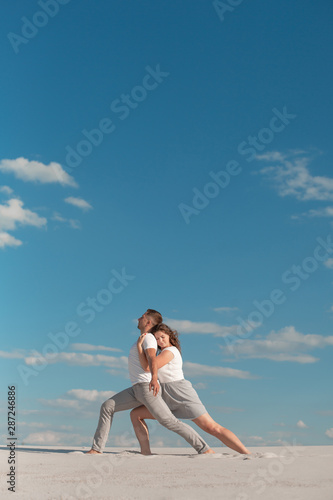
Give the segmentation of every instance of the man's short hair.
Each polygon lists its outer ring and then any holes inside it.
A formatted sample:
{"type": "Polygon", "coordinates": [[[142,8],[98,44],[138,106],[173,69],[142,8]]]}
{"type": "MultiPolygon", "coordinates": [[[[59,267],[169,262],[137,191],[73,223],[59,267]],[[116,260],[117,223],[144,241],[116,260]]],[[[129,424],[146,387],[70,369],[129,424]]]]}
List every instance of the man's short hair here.
{"type": "Polygon", "coordinates": [[[157,311],[153,309],[147,309],[147,314],[152,322],[153,324],[154,327],[155,325],[163,322],[162,315],[157,311]]]}

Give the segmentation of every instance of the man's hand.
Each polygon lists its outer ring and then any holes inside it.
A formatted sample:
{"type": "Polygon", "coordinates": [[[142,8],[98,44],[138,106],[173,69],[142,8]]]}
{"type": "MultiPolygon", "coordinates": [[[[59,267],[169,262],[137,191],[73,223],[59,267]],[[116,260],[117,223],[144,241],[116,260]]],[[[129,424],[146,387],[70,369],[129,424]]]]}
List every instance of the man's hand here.
{"type": "Polygon", "coordinates": [[[160,389],[159,383],[157,378],[152,378],[152,379],[149,385],[149,391],[153,390],[153,395],[156,397],[160,389]]]}

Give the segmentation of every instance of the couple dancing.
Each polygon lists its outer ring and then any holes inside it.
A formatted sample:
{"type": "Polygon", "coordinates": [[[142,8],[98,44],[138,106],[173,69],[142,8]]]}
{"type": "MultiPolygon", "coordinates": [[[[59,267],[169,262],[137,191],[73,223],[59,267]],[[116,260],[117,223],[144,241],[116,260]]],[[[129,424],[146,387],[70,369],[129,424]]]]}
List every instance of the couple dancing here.
{"type": "Polygon", "coordinates": [[[138,320],[138,328],[141,334],[137,342],[131,348],[128,360],[129,372],[132,386],[113,396],[102,404],[97,429],[95,433],[92,448],[87,454],[98,454],[102,453],[106,443],[115,412],[132,409],[131,420],[143,454],[150,455],[149,433],[145,419],[156,419],[161,425],[183,437],[199,454],[214,453],[209,446],[193,428],[177,419],[190,419],[203,430],[217,438],[228,447],[242,454],[251,454],[234,433],[215,422],[209,415],[189,381],[184,379],[178,334],[163,323],[161,313],[149,308],[138,320]],[[162,351],[156,356],[158,350],[162,351]]]}

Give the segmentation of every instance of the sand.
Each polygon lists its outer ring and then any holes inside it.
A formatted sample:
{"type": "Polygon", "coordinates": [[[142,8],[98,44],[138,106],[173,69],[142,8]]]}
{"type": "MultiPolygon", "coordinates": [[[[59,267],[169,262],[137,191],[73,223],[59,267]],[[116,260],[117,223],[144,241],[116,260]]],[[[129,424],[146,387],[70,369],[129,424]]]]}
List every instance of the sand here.
{"type": "Polygon", "coordinates": [[[333,446],[297,446],[250,448],[254,455],[250,460],[226,448],[214,448],[216,455],[198,455],[190,448],[156,448],[152,450],[156,455],[145,457],[139,454],[138,450],[127,448],[107,448],[103,455],[93,456],[83,454],[89,448],[71,447],[19,447],[16,451],[16,494],[7,491],[8,457],[8,449],[4,445],[0,448],[1,462],[1,498],[28,499],[52,499],[63,500],[86,499],[152,499],[156,500],[177,499],[200,499],[247,500],[258,499],[269,500],[274,499],[333,500],[333,446]]]}

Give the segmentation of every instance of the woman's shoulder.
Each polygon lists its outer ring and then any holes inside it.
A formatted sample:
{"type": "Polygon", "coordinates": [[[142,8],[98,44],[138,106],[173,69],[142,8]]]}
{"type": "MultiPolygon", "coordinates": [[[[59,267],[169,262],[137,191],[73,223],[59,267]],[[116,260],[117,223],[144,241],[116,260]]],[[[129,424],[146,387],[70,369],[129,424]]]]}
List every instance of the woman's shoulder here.
{"type": "Polygon", "coordinates": [[[173,346],[169,346],[171,347],[167,347],[163,350],[168,350],[172,352],[173,352],[174,356],[179,355],[180,355],[180,352],[177,347],[173,346]]]}

